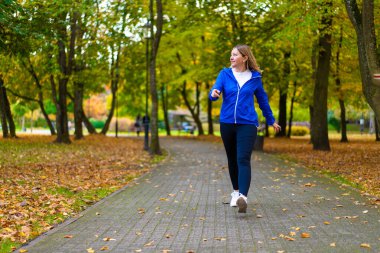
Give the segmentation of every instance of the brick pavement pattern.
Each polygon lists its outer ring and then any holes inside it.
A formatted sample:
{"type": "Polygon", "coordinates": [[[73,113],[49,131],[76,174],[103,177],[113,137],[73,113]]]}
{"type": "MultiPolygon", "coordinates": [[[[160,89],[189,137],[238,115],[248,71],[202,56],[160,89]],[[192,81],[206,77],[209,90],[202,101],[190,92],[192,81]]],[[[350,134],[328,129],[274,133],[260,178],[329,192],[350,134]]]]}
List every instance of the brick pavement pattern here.
{"type": "Polygon", "coordinates": [[[252,156],[252,181],[248,199],[248,209],[246,214],[239,214],[235,208],[229,206],[230,194],[232,190],[228,174],[226,155],[222,144],[197,141],[190,139],[162,138],[161,143],[170,155],[151,172],[84,211],[79,218],[69,220],[24,246],[28,253],[91,252],[141,252],[321,252],[380,252],[380,220],[379,209],[356,191],[341,185],[311,170],[262,152],[254,152],[252,156]],[[73,235],[71,239],[64,238],[65,235],[73,235]]]}

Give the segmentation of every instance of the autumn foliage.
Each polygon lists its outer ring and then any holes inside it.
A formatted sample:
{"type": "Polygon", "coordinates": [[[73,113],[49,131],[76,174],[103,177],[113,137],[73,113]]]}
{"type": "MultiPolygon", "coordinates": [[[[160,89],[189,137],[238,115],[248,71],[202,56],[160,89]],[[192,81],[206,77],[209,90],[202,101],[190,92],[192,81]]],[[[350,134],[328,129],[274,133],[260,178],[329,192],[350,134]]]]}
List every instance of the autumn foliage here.
{"type": "Polygon", "coordinates": [[[77,213],[89,205],[127,184],[130,180],[148,171],[150,163],[150,157],[143,150],[142,140],[130,138],[112,138],[101,136],[89,136],[80,141],[75,141],[70,145],[63,145],[53,144],[54,137],[42,136],[23,136],[18,139],[8,140],[2,139],[0,147],[0,221],[1,225],[0,234],[0,252],[7,251],[5,244],[12,248],[50,229],[56,224],[77,213]]]}

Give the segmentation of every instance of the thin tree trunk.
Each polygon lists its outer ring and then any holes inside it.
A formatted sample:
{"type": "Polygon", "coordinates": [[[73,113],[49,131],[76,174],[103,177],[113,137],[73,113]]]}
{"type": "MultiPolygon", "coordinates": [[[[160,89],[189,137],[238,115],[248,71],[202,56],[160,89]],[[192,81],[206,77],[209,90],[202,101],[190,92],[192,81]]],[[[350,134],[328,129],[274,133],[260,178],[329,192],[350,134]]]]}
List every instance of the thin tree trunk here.
{"type": "Polygon", "coordinates": [[[42,86],[32,63],[29,57],[27,58],[28,64],[26,64],[23,60],[22,63],[24,66],[26,68],[33,78],[38,89],[38,101],[36,101],[38,104],[46,122],[49,128],[51,135],[55,135],[56,133],[55,129],[45,109],[43,102],[44,102],[44,98],[43,93],[42,86]]]}
{"type": "Polygon", "coordinates": [[[290,56],[290,52],[285,52],[284,55],[284,65],[283,74],[284,72],[283,79],[283,83],[281,83],[279,91],[280,92],[279,107],[279,117],[278,122],[281,127],[284,131],[280,131],[275,134],[276,137],[282,137],[286,136],[287,116],[287,103],[288,83],[288,79],[290,72],[290,64],[289,60],[290,56]]]}
{"type": "Polygon", "coordinates": [[[165,93],[165,85],[163,85],[162,84],[161,89],[162,106],[164,117],[165,126],[166,132],[168,137],[169,136],[171,135],[170,131],[170,127],[169,123],[167,107],[168,103],[167,102],[167,90],[165,93]]]}
{"type": "Polygon", "coordinates": [[[340,107],[341,113],[340,111],[341,127],[341,142],[348,142],[347,134],[346,121],[346,113],[344,101],[344,96],[343,92],[341,88],[340,69],[340,51],[342,47],[343,35],[343,26],[341,26],[340,33],[340,37],[339,39],[338,46],[336,54],[336,70],[335,79],[336,87],[338,95],[338,99],[340,107]]]}
{"type": "MultiPolygon", "coordinates": [[[[312,81],[315,85],[316,78],[317,66],[318,56],[317,58],[318,50],[318,45],[317,40],[315,40],[313,41],[311,58],[312,72],[312,81]]],[[[313,120],[313,111],[314,113],[313,106],[313,101],[311,101],[311,102],[309,105],[309,109],[310,127],[310,143],[313,143],[313,130],[312,132],[313,127],[312,124],[313,120]]],[[[317,32],[314,32],[314,36],[315,34],[317,32]]]]}
{"type": "MultiPolygon", "coordinates": [[[[111,107],[104,126],[101,132],[101,134],[106,135],[109,129],[110,124],[114,114],[115,109],[115,107],[117,111],[116,105],[117,103],[117,92],[119,87],[120,73],[120,68],[119,70],[120,62],[120,57],[122,46],[122,41],[120,38],[118,42],[116,45],[117,50],[116,53],[116,59],[114,59],[114,49],[115,45],[113,43],[111,46],[111,52],[112,56],[111,65],[111,90],[112,96],[111,107]]],[[[127,7],[125,4],[123,12],[122,21],[121,32],[124,33],[125,27],[126,25],[127,7]]],[[[118,5],[118,9],[121,3],[119,0],[118,5]]],[[[117,11],[115,16],[119,16],[117,11]]],[[[113,35],[115,36],[114,32],[113,35]]]]}
{"type": "Polygon", "coordinates": [[[84,113],[83,110],[83,94],[84,84],[81,82],[74,82],[74,119],[75,131],[74,135],[77,140],[84,138],[83,132],[83,128],[82,123],[83,123],[83,119],[82,117],[84,113]]]}
{"type": "Polygon", "coordinates": [[[313,143],[313,133],[312,128],[313,128],[312,124],[313,114],[314,110],[312,105],[309,106],[309,110],[310,126],[310,134],[311,138],[310,139],[310,143],[313,143]]]}
{"type": "Polygon", "coordinates": [[[330,66],[331,54],[331,34],[332,20],[331,14],[332,2],[328,1],[321,7],[324,8],[324,12],[321,23],[319,42],[319,52],[318,63],[314,93],[314,99],[313,104],[314,112],[312,120],[313,144],[313,150],[330,150],[328,135],[327,112],[328,83],[330,66]]]}
{"type": "Polygon", "coordinates": [[[163,21],[163,15],[162,4],[161,0],[156,0],[156,15],[154,15],[153,4],[153,0],[150,0],[150,4],[149,6],[151,22],[152,26],[151,27],[151,32],[153,40],[150,61],[150,90],[152,102],[151,121],[151,137],[150,150],[151,154],[156,155],[156,154],[161,155],[162,153],[160,148],[158,132],[158,101],[156,79],[156,59],[160,41],[162,33],[163,21]],[[154,23],[152,18],[156,17],[156,33],[154,33],[153,25],[154,23]]]}
{"type": "Polygon", "coordinates": [[[193,107],[191,106],[187,96],[186,86],[187,84],[186,79],[183,84],[181,91],[180,89],[181,94],[186,106],[190,112],[194,121],[198,127],[199,135],[203,135],[204,134],[201,121],[200,120],[199,115],[196,109],[196,105],[193,107]]]}
{"type": "Polygon", "coordinates": [[[90,134],[97,134],[95,127],[92,125],[88,118],[85,114],[83,110],[82,111],[82,118],[83,122],[85,125],[87,129],[90,134]]]}
{"type": "Polygon", "coordinates": [[[290,112],[288,126],[287,137],[290,138],[291,136],[292,125],[293,115],[293,111],[296,94],[297,88],[297,83],[295,80],[294,85],[294,89],[293,94],[291,99],[290,112]]]}
{"type": "Polygon", "coordinates": [[[376,141],[380,141],[380,130],[378,122],[375,117],[375,129],[376,141]]]}
{"type": "Polygon", "coordinates": [[[341,122],[341,126],[342,130],[341,135],[341,142],[348,142],[347,133],[346,113],[346,112],[344,100],[340,99],[339,98],[339,103],[341,112],[340,114],[341,122]]]}
{"type": "MultiPolygon", "coordinates": [[[[207,99],[208,104],[207,105],[207,113],[208,129],[208,135],[214,135],[214,131],[212,117],[212,101],[209,99],[207,99]]],[[[207,81],[206,84],[206,90],[209,91],[210,89],[211,88],[209,83],[207,81]]]]}
{"type": "Polygon", "coordinates": [[[3,138],[7,138],[9,137],[9,133],[8,129],[6,113],[6,108],[5,110],[6,105],[3,92],[5,89],[3,85],[3,80],[1,74],[0,76],[0,109],[1,123],[3,135],[3,138]]]}
{"type": "Polygon", "coordinates": [[[198,131],[198,135],[204,135],[204,132],[202,123],[200,119],[200,88],[201,82],[195,82],[196,84],[196,104],[195,102],[196,113],[197,119],[195,121],[197,125],[198,131]]]}
{"type": "Polygon", "coordinates": [[[12,115],[9,101],[7,95],[5,87],[2,87],[3,99],[5,103],[5,112],[6,116],[9,126],[10,137],[12,138],[16,138],[16,129],[12,115]]]}

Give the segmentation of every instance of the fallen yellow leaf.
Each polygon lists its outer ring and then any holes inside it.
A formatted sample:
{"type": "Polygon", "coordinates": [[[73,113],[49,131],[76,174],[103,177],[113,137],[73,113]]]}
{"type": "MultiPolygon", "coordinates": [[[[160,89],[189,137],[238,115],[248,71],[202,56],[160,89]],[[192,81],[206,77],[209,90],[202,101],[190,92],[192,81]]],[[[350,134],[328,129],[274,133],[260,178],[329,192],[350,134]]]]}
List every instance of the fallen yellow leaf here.
{"type": "Polygon", "coordinates": [[[326,225],[330,225],[330,222],[326,221],[323,223],[326,225]]]}
{"type": "Polygon", "coordinates": [[[63,237],[69,239],[73,238],[73,235],[66,235],[63,237]]]}
{"type": "Polygon", "coordinates": [[[331,248],[332,247],[336,247],[336,243],[334,242],[332,243],[330,243],[331,248]]]}
{"type": "Polygon", "coordinates": [[[103,238],[103,241],[115,241],[117,240],[109,237],[105,237],[107,238],[103,238]]]}
{"type": "Polygon", "coordinates": [[[362,247],[365,248],[371,248],[370,244],[366,243],[363,243],[359,245],[362,247]]]}
{"type": "Polygon", "coordinates": [[[301,233],[301,237],[304,238],[310,238],[311,237],[309,233],[301,233]]]}
{"type": "Polygon", "coordinates": [[[28,252],[28,250],[24,249],[20,249],[19,251],[20,253],[24,253],[28,252]]]}
{"type": "Polygon", "coordinates": [[[95,252],[92,248],[88,248],[87,251],[89,253],[95,253],[95,252]]]}
{"type": "Polygon", "coordinates": [[[104,246],[99,250],[104,251],[109,250],[109,247],[108,246],[104,246]]]}
{"type": "Polygon", "coordinates": [[[144,245],[144,247],[149,247],[154,245],[154,240],[150,242],[149,242],[144,245]]]}

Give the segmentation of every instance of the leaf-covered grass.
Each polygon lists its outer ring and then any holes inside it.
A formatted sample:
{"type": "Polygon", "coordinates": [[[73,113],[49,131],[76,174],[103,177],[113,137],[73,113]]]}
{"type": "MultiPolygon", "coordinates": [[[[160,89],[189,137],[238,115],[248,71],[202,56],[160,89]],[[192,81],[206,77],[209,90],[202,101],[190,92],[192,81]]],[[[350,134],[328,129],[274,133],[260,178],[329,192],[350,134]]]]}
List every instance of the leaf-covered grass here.
{"type": "Polygon", "coordinates": [[[295,159],[300,163],[308,167],[316,169],[324,173],[328,176],[342,183],[352,186],[372,195],[380,197],[380,142],[375,142],[374,137],[360,136],[349,136],[349,143],[340,143],[338,136],[333,136],[330,140],[331,151],[315,151],[310,143],[308,138],[296,138],[292,139],[282,138],[269,138],[265,139],[265,144],[264,148],[266,152],[280,154],[284,154],[295,159]]]}
{"type": "Polygon", "coordinates": [[[0,225],[0,253],[9,252],[31,239],[48,230],[54,226],[125,185],[138,176],[148,171],[152,161],[148,154],[144,152],[142,139],[128,138],[112,138],[101,136],[87,136],[84,140],[76,141],[69,145],[53,144],[54,137],[46,136],[26,136],[16,139],[0,139],[0,225]]]}
{"type": "MultiPolygon", "coordinates": [[[[350,142],[346,143],[340,143],[340,136],[336,134],[332,134],[330,140],[331,151],[315,151],[309,141],[309,136],[303,137],[298,137],[290,139],[286,138],[265,138],[264,145],[264,151],[285,157],[289,160],[297,162],[303,165],[320,171],[329,177],[342,183],[355,187],[365,193],[376,196],[380,199],[380,143],[375,141],[373,136],[361,135],[357,134],[348,136],[350,142]]],[[[197,139],[212,141],[221,142],[221,137],[210,137],[206,136],[197,139]]]]}

